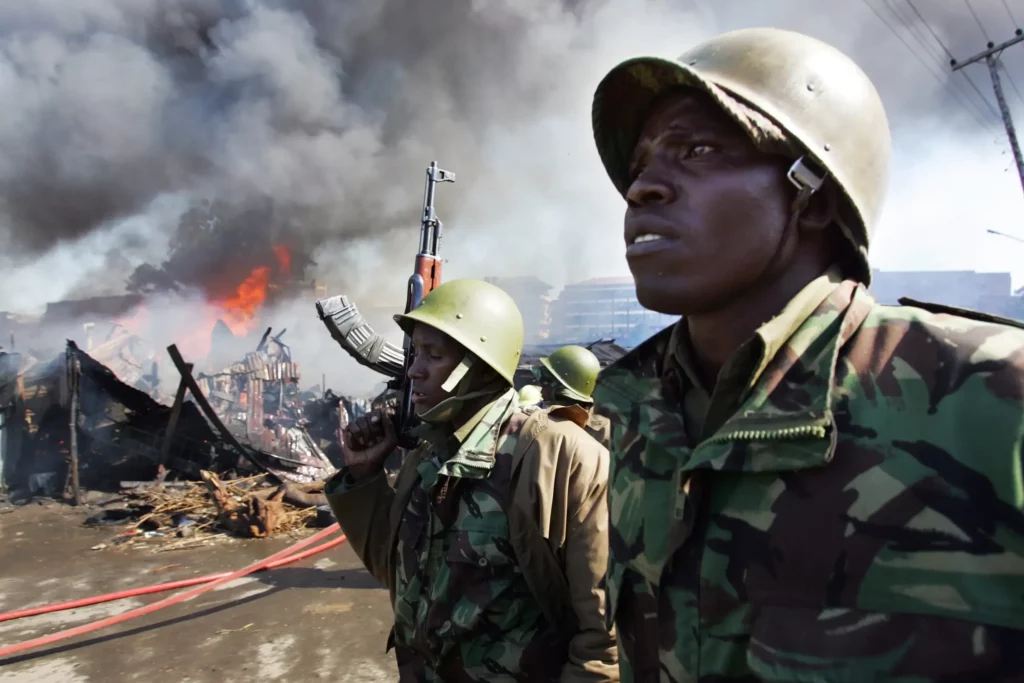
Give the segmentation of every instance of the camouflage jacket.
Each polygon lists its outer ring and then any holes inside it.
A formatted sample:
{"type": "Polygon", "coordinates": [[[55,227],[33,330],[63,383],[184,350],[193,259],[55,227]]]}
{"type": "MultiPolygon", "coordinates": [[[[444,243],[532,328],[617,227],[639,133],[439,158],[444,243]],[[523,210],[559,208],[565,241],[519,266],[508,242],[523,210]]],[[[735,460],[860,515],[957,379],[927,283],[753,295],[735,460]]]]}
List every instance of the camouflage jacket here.
{"type": "Polygon", "coordinates": [[[854,282],[844,282],[810,315],[769,364],[741,406],[716,433],[696,444],[687,439],[676,380],[665,361],[670,330],[659,333],[602,373],[595,399],[612,421],[610,509],[609,615],[617,626],[622,680],[644,682],[1021,680],[1024,676],[1024,494],[1021,459],[1024,440],[1024,331],[1011,327],[908,307],[880,306],[854,282]]]}
{"type": "Polygon", "coordinates": [[[437,432],[408,456],[392,489],[382,475],[366,483],[347,482],[344,470],[328,483],[328,499],[352,545],[369,570],[390,589],[396,618],[392,637],[402,681],[618,681],[615,643],[606,626],[602,582],[607,560],[607,450],[585,437],[577,424],[540,411],[520,408],[514,391],[509,391],[487,408],[482,418],[461,442],[447,445],[437,432]],[[560,618],[553,606],[565,604],[570,618],[560,618]],[[571,633],[555,624],[572,623],[571,633]]]}

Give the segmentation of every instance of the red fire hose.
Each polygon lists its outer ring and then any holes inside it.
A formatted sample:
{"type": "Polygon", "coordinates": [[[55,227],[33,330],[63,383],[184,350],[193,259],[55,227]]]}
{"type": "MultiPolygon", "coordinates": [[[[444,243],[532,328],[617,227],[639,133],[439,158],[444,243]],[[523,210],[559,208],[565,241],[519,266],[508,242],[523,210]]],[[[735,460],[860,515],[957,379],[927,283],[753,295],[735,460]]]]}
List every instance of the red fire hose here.
{"type": "Polygon", "coordinates": [[[337,545],[346,540],[343,536],[306,551],[296,552],[319,541],[340,529],[339,524],[335,524],[285,549],[236,571],[125,591],[83,600],[46,606],[4,614],[5,620],[77,607],[191,585],[202,582],[206,584],[145,606],[117,615],[48,635],[0,648],[1,658],[84,634],[89,633],[148,614],[210,591],[217,587],[246,576],[254,572],[292,562],[337,545]]]}
{"type": "MultiPolygon", "coordinates": [[[[0,623],[12,620],[84,607],[113,601],[184,588],[211,582],[230,575],[232,571],[219,573],[147,586],[75,600],[38,606],[24,609],[0,613],[0,623]]],[[[261,569],[271,569],[286,565],[317,554],[344,543],[347,539],[342,535],[315,547],[281,559],[267,565],[261,569]]]]}

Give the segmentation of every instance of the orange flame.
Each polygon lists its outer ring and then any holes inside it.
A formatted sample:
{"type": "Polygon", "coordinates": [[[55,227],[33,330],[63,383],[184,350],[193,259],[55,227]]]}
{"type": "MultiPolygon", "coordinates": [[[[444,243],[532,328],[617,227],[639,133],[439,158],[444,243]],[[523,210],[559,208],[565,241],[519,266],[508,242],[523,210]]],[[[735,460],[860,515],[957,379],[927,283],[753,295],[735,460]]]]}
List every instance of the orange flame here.
{"type": "MultiPolygon", "coordinates": [[[[256,326],[260,309],[266,301],[272,273],[271,266],[258,266],[228,295],[208,299],[208,305],[201,311],[196,311],[194,319],[187,330],[176,330],[174,340],[185,357],[197,360],[208,357],[212,341],[212,333],[218,319],[222,320],[231,332],[238,336],[247,336],[256,326]]],[[[133,310],[114,321],[131,334],[145,338],[152,322],[149,310],[143,303],[133,310]]],[[[285,246],[275,245],[272,249],[280,274],[289,275],[291,270],[291,254],[285,246]]]]}
{"type": "Polygon", "coordinates": [[[279,265],[281,273],[286,274],[290,274],[291,268],[291,255],[287,248],[281,245],[277,245],[272,248],[279,265]]]}
{"type": "Polygon", "coordinates": [[[255,315],[266,299],[268,285],[270,278],[270,267],[256,267],[250,274],[236,289],[235,293],[231,297],[210,302],[225,312],[221,318],[234,334],[243,336],[251,332],[255,315]]]}

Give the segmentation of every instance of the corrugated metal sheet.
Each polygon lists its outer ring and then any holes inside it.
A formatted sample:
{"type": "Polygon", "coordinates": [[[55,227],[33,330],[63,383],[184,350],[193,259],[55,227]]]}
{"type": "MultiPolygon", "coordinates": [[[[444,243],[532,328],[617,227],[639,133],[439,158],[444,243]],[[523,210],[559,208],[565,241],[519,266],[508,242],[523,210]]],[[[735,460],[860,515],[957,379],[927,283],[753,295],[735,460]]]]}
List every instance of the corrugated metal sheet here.
{"type": "Polygon", "coordinates": [[[270,381],[297,379],[301,377],[299,364],[292,362],[273,362],[265,352],[251,352],[246,355],[244,363],[245,371],[258,380],[270,381]]]}

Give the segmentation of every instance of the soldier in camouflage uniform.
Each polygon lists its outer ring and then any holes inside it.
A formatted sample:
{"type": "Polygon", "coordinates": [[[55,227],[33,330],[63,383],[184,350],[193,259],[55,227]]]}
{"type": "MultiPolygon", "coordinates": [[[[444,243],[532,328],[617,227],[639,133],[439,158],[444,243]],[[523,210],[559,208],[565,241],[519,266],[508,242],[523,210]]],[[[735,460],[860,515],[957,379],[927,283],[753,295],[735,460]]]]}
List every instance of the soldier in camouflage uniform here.
{"type": "Polygon", "coordinates": [[[523,322],[512,298],[491,284],[470,280],[453,280],[434,289],[413,312],[395,318],[412,339],[415,356],[410,368],[421,445],[407,456],[392,488],[381,471],[381,464],[397,443],[391,419],[379,412],[356,421],[344,438],[345,467],[327,482],[326,493],[335,515],[366,568],[389,588],[396,618],[388,646],[394,646],[402,681],[569,681],[618,681],[615,641],[606,625],[602,584],[607,561],[607,450],[585,435],[578,422],[520,405],[512,381],[522,350],[523,322]]]}
{"type": "Polygon", "coordinates": [[[586,411],[586,422],[585,431],[607,448],[609,444],[610,432],[610,423],[607,419],[594,411],[592,394],[601,368],[599,360],[589,349],[575,345],[568,345],[557,350],[548,357],[540,359],[541,366],[534,369],[534,376],[542,388],[545,404],[559,414],[571,411],[586,411]]]}
{"type": "Polygon", "coordinates": [[[883,105],[868,77],[839,50],[803,35],[769,28],[722,34],[675,59],[637,58],[617,66],[599,83],[593,109],[595,139],[606,170],[627,203],[624,237],[639,300],[647,309],[683,316],[678,324],[654,336],[601,373],[594,399],[612,421],[610,512],[609,612],[617,627],[623,681],[1024,681],[1024,443],[1024,334],[1018,324],[967,311],[903,300],[903,306],[879,306],[869,294],[868,244],[883,204],[890,163],[890,135],[883,105]]]}

